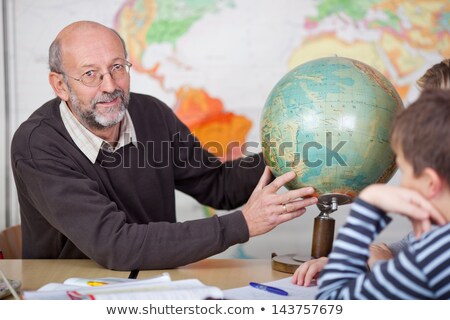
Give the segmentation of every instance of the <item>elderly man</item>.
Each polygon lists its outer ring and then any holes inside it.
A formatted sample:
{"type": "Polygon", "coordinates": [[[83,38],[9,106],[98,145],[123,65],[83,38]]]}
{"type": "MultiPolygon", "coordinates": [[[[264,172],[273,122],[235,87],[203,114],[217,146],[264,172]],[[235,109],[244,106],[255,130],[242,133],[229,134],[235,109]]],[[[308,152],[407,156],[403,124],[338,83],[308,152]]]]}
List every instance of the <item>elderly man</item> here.
{"type": "Polygon", "coordinates": [[[229,162],[222,163],[202,148],[197,140],[166,105],[152,96],[130,93],[130,67],[124,42],[114,30],[94,22],[82,21],[69,25],[58,34],[49,51],[50,74],[49,81],[57,97],[44,104],[19,127],[12,142],[12,165],[20,202],[23,233],[23,258],[91,258],[106,267],[119,270],[171,268],[197,261],[221,252],[234,244],[245,242],[251,237],[268,232],[279,224],[302,215],[307,207],[318,200],[309,196],[314,192],[312,187],[277,194],[278,189],[296,176],[292,171],[274,180],[259,154],[229,162]],[[242,209],[229,214],[180,223],[176,223],[175,204],[175,189],[188,194],[203,204],[222,209],[231,209],[244,205],[242,209]]]}

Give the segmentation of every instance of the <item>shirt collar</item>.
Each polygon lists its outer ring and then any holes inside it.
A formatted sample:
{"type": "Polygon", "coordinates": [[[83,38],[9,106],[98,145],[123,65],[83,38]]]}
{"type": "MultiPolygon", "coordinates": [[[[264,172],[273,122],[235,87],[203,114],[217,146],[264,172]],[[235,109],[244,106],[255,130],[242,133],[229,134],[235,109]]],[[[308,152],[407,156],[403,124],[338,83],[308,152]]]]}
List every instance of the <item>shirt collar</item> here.
{"type": "Polygon", "coordinates": [[[119,136],[119,140],[115,148],[114,148],[106,141],[94,134],[82,125],[70,110],[65,101],[61,101],[60,108],[61,115],[64,125],[72,139],[85,156],[94,164],[101,149],[111,152],[113,152],[130,143],[136,145],[137,141],[136,135],[133,123],[128,111],[127,109],[124,119],[122,121],[119,136]]]}

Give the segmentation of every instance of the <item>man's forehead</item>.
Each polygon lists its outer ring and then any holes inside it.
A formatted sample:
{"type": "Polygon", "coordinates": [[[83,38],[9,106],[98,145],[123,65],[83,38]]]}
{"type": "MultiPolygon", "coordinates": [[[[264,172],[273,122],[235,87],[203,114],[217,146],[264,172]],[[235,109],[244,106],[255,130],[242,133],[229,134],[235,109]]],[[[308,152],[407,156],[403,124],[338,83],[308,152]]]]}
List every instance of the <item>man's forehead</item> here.
{"type": "Polygon", "coordinates": [[[81,45],[88,45],[93,42],[94,39],[100,40],[105,37],[110,38],[117,38],[117,41],[121,42],[120,41],[119,37],[110,29],[100,25],[92,24],[78,24],[76,25],[72,25],[68,27],[61,31],[58,37],[63,47],[74,45],[72,46],[81,45]]]}
{"type": "Polygon", "coordinates": [[[75,26],[68,29],[60,35],[62,58],[63,56],[63,64],[68,64],[78,66],[103,64],[119,58],[125,59],[123,47],[119,37],[110,29],[105,27],[93,25],[81,25],[79,26],[75,26]]]}
{"type": "Polygon", "coordinates": [[[58,37],[73,36],[74,34],[87,32],[91,30],[100,30],[113,32],[108,28],[98,23],[90,21],[78,21],[67,26],[63,29],[62,29],[58,35],[58,37]]]}

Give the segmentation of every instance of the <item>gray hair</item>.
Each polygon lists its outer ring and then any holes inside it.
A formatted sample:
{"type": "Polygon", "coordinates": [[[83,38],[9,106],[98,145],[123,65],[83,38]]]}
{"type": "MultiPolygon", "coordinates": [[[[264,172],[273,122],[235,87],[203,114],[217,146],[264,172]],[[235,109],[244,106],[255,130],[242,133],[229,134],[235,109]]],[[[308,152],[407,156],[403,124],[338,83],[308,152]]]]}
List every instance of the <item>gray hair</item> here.
{"type": "Polygon", "coordinates": [[[62,66],[62,57],[60,40],[61,39],[57,38],[51,43],[49,50],[49,65],[50,71],[58,73],[63,73],[62,66]]]}
{"type": "MultiPolygon", "coordinates": [[[[57,37],[52,43],[49,48],[49,65],[50,71],[58,73],[64,73],[62,65],[62,58],[61,41],[59,37],[57,37]]],[[[127,54],[126,45],[124,40],[117,31],[111,28],[107,28],[110,30],[119,37],[123,47],[125,59],[127,58],[127,54]]]]}

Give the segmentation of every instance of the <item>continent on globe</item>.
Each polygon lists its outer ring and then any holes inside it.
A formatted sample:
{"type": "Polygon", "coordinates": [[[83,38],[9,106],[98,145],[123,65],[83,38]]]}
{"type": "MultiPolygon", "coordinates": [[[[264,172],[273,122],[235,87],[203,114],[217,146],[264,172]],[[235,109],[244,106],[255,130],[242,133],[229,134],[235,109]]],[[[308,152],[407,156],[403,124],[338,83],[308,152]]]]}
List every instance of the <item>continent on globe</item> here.
{"type": "Polygon", "coordinates": [[[342,57],[328,57],[310,61],[300,65],[290,71],[277,83],[268,96],[262,113],[261,124],[262,155],[276,177],[293,170],[298,176],[286,186],[291,190],[305,186],[314,186],[320,204],[329,202],[330,197],[337,197],[339,204],[347,203],[355,198],[362,189],[370,184],[387,182],[396,171],[395,156],[389,145],[390,130],[396,113],[403,109],[403,103],[393,85],[379,72],[370,66],[356,60],[342,57]]]}

